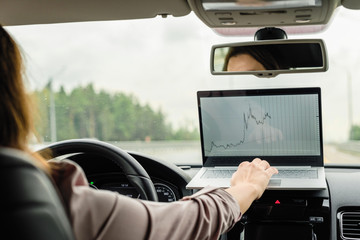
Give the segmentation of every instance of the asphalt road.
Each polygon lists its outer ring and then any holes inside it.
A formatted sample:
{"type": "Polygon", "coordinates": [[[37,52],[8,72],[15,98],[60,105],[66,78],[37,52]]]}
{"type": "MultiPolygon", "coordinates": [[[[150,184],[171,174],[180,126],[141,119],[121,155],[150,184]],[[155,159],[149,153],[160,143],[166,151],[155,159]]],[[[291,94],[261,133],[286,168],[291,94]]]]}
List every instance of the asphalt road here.
{"type": "MultiPolygon", "coordinates": [[[[180,165],[202,165],[201,156],[200,143],[197,141],[183,141],[163,142],[158,142],[111,142],[111,143],[124,149],[138,152],[180,165]]],[[[334,164],[360,164],[360,141],[356,142],[351,142],[339,144],[325,144],[324,149],[325,163],[334,164]]],[[[32,146],[36,150],[42,147],[46,146],[46,144],[32,146]]]]}
{"type": "Polygon", "coordinates": [[[353,146],[347,145],[340,145],[326,144],[324,145],[325,165],[326,163],[337,164],[360,164],[360,147],[358,148],[353,146]]]}

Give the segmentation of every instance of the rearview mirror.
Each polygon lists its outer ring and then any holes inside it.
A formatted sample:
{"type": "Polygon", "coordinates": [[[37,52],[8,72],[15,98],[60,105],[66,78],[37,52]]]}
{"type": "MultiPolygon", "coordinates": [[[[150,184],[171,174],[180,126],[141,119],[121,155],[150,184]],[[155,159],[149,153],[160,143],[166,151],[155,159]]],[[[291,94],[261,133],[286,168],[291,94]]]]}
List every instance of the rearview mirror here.
{"type": "Polygon", "coordinates": [[[213,75],[234,74],[251,74],[260,77],[274,77],[279,74],[288,73],[313,72],[323,72],[327,71],[328,67],[326,50],[324,42],[320,39],[305,39],[303,40],[269,40],[228,44],[216,45],[212,47],[211,56],[211,71],[213,75]]]}

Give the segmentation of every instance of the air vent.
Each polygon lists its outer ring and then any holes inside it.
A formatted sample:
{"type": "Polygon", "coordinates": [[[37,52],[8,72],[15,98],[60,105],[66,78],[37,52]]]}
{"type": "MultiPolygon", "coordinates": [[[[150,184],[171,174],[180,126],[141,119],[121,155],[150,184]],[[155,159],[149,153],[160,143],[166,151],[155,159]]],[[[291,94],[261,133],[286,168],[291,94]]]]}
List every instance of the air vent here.
{"type": "Polygon", "coordinates": [[[345,240],[349,240],[360,239],[360,212],[344,212],[346,211],[339,213],[340,226],[341,230],[341,238],[345,240]]]}

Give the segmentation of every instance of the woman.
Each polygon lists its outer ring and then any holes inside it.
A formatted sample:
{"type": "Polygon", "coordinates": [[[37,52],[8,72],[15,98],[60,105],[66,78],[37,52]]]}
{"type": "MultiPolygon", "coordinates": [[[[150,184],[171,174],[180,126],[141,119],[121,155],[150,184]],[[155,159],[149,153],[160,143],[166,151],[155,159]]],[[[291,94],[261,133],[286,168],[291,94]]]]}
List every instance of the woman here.
{"type": "Polygon", "coordinates": [[[271,176],[278,171],[274,168],[270,167],[268,163],[259,159],[242,163],[234,174],[231,181],[231,187],[225,190],[207,187],[193,195],[173,203],[157,203],[132,199],[113,192],[89,188],[87,180],[81,168],[71,161],[55,161],[47,162],[35,153],[31,152],[27,145],[29,136],[34,132],[31,105],[23,83],[23,67],[21,54],[16,44],[9,34],[0,25],[0,146],[18,149],[28,153],[34,157],[34,162],[53,178],[62,196],[70,216],[73,230],[77,239],[111,239],[119,237],[126,239],[218,239],[220,234],[230,229],[240,218],[242,213],[246,211],[254,200],[260,197],[268,183],[271,176]]]}
{"type": "Polygon", "coordinates": [[[250,71],[278,70],[282,68],[277,61],[280,60],[275,58],[276,54],[275,55],[273,50],[270,44],[269,46],[263,45],[256,45],[254,46],[247,46],[231,47],[228,52],[225,58],[224,62],[223,71],[235,72],[250,71]]]}

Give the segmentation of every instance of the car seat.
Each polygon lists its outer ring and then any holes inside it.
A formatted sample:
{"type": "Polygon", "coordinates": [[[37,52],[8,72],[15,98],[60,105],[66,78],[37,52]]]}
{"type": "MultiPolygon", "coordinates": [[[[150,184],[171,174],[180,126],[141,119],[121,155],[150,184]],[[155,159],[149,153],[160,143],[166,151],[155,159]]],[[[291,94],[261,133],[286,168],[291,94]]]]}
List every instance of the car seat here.
{"type": "Polygon", "coordinates": [[[8,148],[0,147],[0,181],[1,185],[0,202],[1,211],[0,214],[1,221],[0,228],[0,238],[28,240],[70,240],[75,239],[68,216],[66,212],[61,199],[55,187],[47,174],[35,166],[30,156],[20,151],[8,148]]]}

